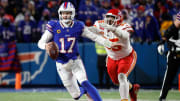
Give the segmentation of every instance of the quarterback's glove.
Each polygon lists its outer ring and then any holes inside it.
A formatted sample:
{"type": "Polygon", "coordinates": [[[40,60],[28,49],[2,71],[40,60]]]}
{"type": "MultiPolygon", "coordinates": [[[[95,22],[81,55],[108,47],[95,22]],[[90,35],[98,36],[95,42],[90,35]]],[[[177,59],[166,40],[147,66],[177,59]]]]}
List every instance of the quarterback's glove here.
{"type": "Polygon", "coordinates": [[[162,55],[163,55],[164,51],[164,44],[159,44],[161,45],[158,45],[157,49],[159,54],[162,55]]]}
{"type": "Polygon", "coordinates": [[[98,24],[101,25],[99,26],[103,28],[114,32],[116,29],[117,28],[111,25],[106,24],[108,23],[102,23],[98,24]]]}

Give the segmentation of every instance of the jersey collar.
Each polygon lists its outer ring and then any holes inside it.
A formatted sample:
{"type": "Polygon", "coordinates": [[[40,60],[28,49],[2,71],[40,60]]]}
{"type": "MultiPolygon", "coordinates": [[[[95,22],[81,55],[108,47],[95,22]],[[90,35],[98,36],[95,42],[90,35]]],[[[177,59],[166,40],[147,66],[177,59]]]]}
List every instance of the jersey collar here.
{"type": "Polygon", "coordinates": [[[63,29],[66,28],[70,27],[71,29],[73,27],[74,23],[74,22],[73,20],[70,26],[66,26],[66,25],[62,23],[64,22],[59,21],[60,24],[63,29]]]}

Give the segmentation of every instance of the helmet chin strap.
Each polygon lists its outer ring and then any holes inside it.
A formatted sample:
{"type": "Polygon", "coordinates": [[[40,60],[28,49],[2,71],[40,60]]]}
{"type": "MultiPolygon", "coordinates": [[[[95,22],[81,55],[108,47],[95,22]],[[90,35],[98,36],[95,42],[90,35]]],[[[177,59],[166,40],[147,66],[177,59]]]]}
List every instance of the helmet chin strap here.
{"type": "Polygon", "coordinates": [[[61,21],[65,28],[66,27],[70,27],[71,23],[72,25],[72,20],[68,20],[70,19],[66,20],[61,20],[61,21]]]}

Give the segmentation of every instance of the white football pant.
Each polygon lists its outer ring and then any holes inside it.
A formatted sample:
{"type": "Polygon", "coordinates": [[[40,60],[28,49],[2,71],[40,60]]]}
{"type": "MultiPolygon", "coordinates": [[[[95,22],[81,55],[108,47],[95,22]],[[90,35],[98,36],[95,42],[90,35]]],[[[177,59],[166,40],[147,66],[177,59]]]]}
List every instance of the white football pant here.
{"type": "Polygon", "coordinates": [[[63,83],[63,84],[66,88],[72,97],[72,98],[76,98],[79,97],[80,93],[80,91],[77,81],[77,79],[80,84],[82,83],[82,82],[87,80],[86,72],[84,68],[83,62],[82,62],[81,58],[79,58],[75,60],[69,60],[68,63],[64,64],[56,62],[57,71],[63,83]]]}

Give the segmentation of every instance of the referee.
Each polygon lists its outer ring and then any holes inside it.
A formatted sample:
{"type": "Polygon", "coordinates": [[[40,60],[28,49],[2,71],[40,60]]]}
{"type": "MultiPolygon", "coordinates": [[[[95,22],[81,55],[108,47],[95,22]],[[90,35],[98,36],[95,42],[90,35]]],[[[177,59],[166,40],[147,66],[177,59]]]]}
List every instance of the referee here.
{"type": "Polygon", "coordinates": [[[110,78],[107,72],[106,61],[107,54],[105,49],[104,46],[100,45],[97,43],[95,43],[96,52],[98,57],[96,58],[98,59],[97,62],[97,66],[99,77],[99,81],[100,87],[110,88],[110,78]],[[104,76],[105,78],[105,85],[103,82],[104,76]]]}
{"type": "Polygon", "coordinates": [[[177,16],[175,20],[171,26],[166,30],[164,36],[162,37],[162,41],[159,43],[158,48],[158,52],[162,55],[164,51],[164,43],[167,42],[168,47],[169,51],[168,49],[167,60],[167,68],[165,73],[164,80],[162,86],[162,88],[160,94],[159,101],[165,101],[169,90],[171,87],[173,81],[178,71],[178,69],[180,65],[180,11],[177,15],[177,16]]]}

